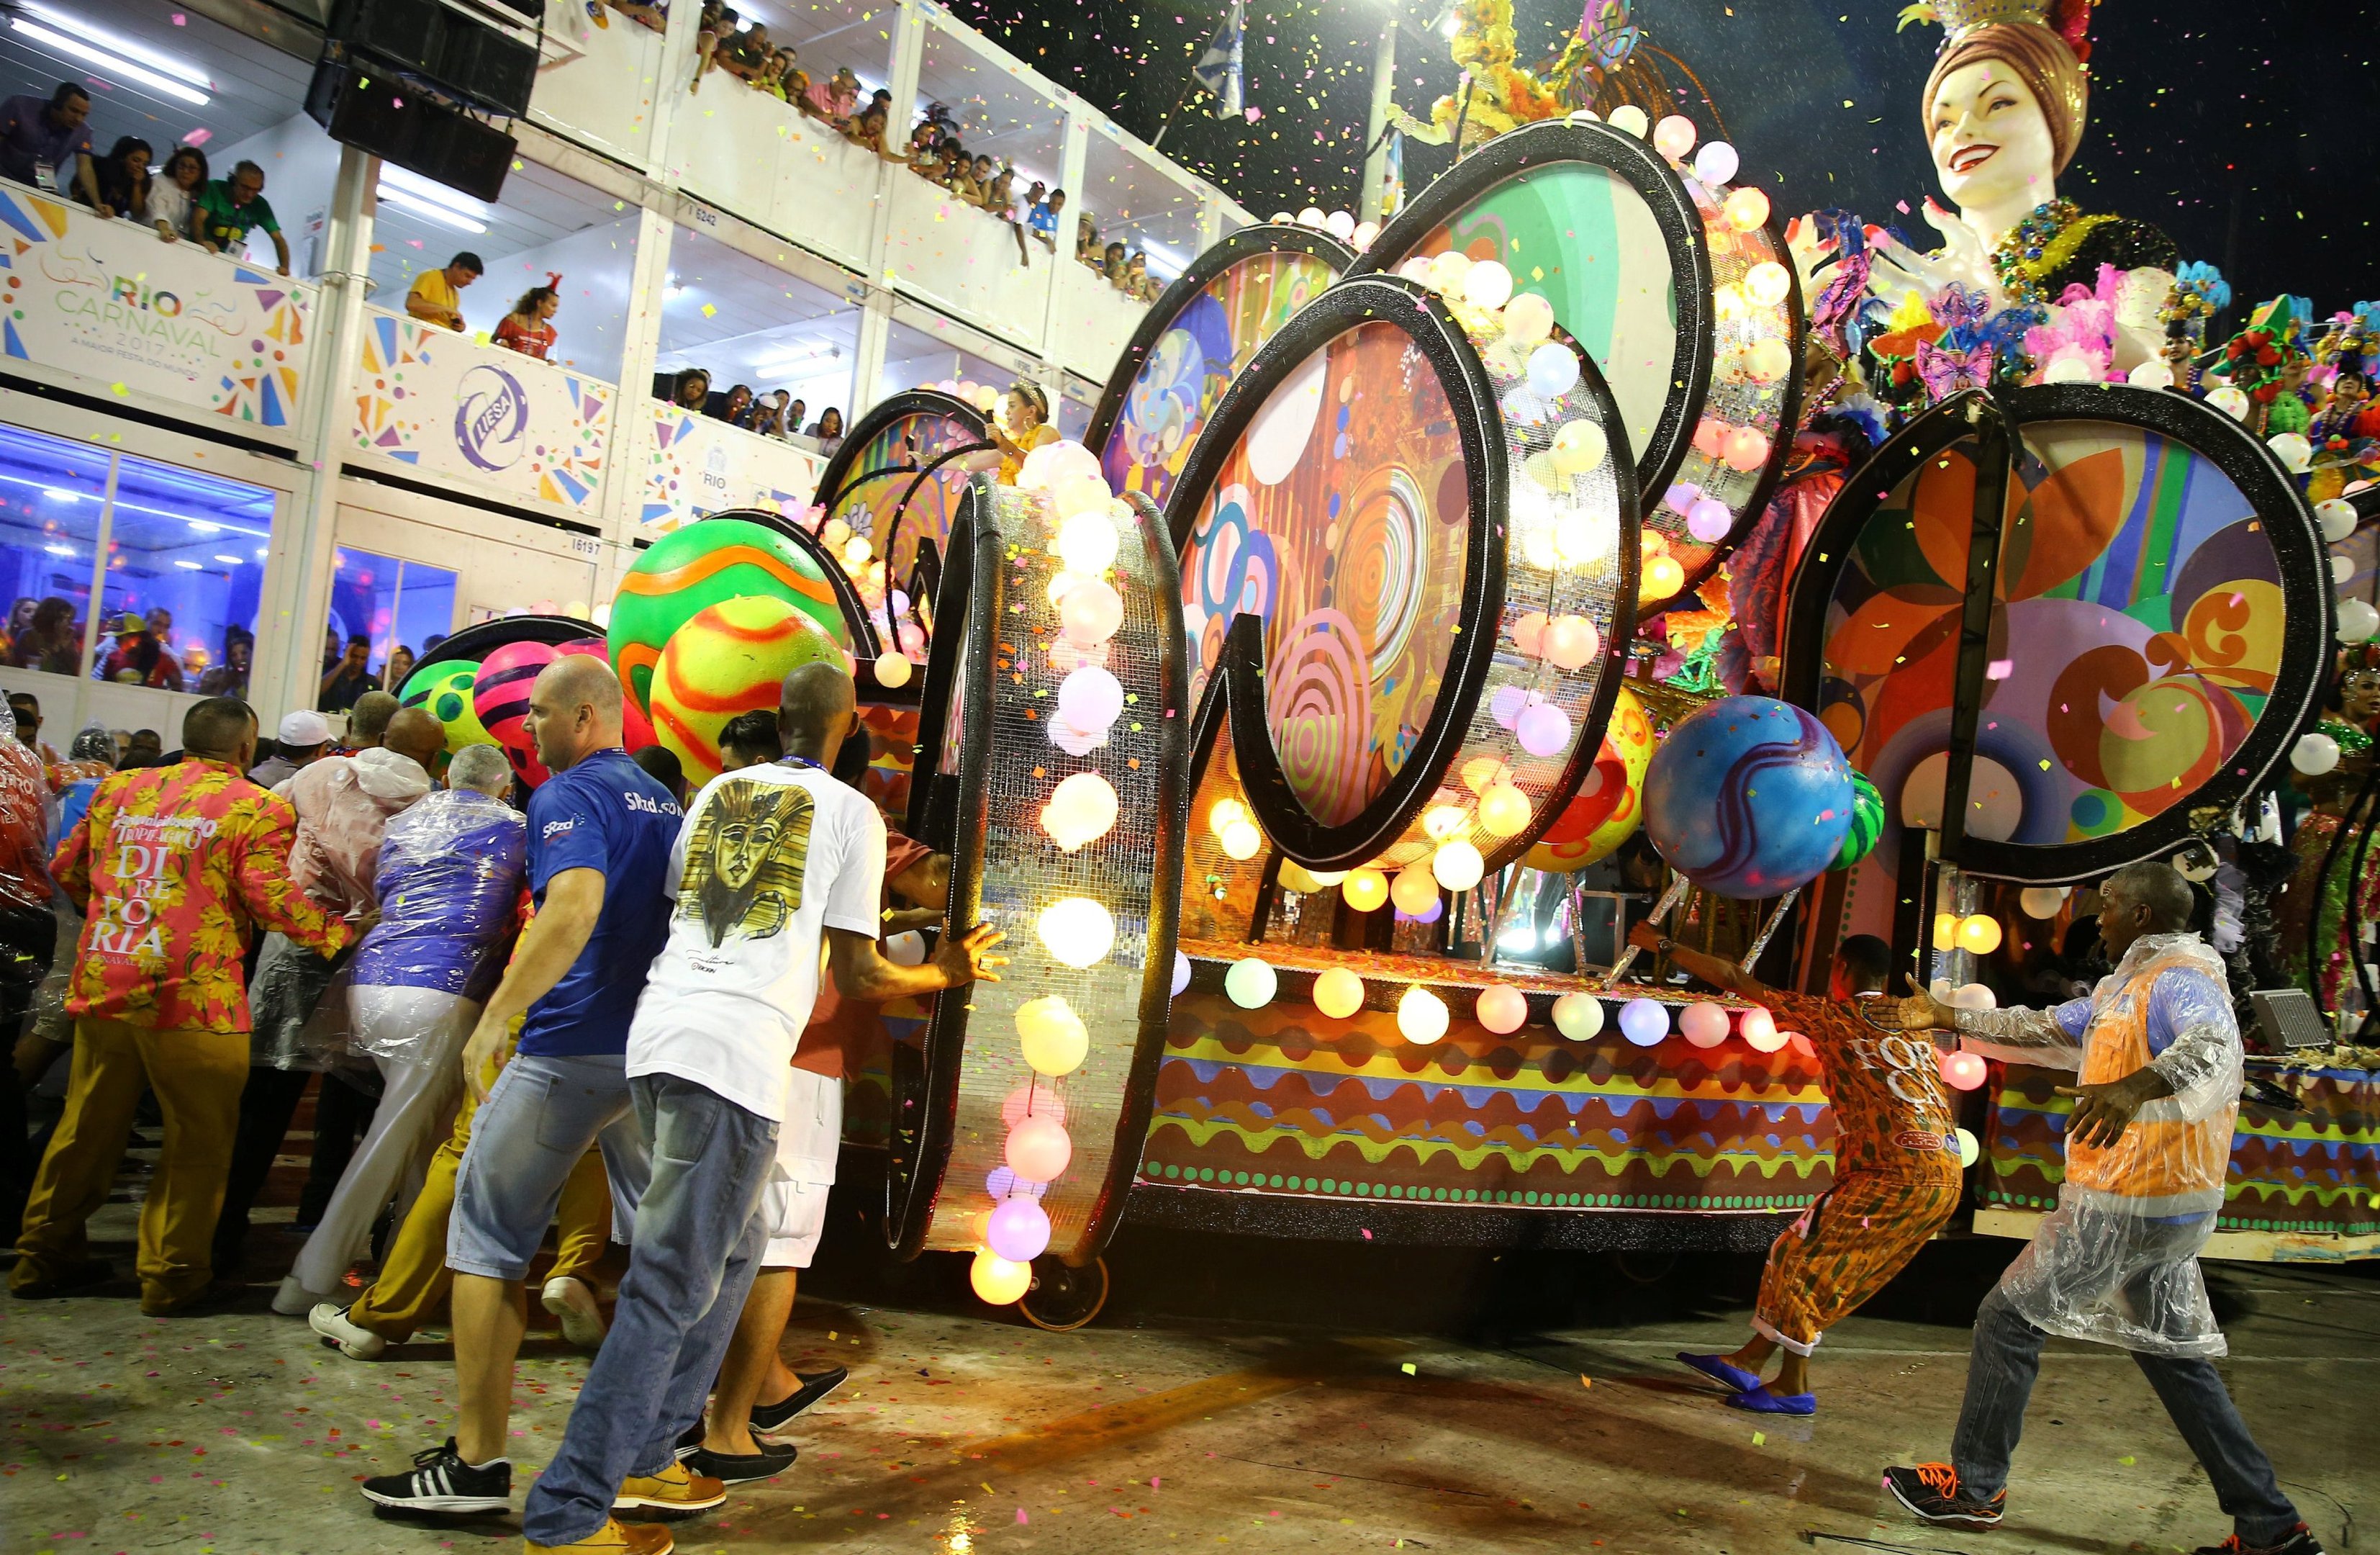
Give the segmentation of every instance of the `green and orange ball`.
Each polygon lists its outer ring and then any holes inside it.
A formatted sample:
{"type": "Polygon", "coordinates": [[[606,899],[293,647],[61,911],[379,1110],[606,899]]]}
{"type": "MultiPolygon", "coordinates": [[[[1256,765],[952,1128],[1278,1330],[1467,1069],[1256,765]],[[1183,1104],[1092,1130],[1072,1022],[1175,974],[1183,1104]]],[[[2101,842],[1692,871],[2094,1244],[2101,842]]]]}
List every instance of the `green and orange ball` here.
{"type": "Polygon", "coordinates": [[[451,756],[468,745],[492,743],[492,736],[478,718],[474,705],[474,686],[480,667],[478,661],[437,661],[418,667],[408,677],[397,693],[402,706],[425,708],[444,725],[447,750],[451,756]]]}
{"type": "Polygon", "coordinates": [[[822,567],[791,541],[764,526],[741,519],[713,518],[675,529],[643,553],[623,579],[614,599],[607,633],[610,660],[635,704],[650,709],[658,664],[676,635],[704,611],[737,598],[765,599],[787,604],[808,617],[832,641],[846,650],[851,644],[841,604],[822,567]]]}
{"type": "Polygon", "coordinates": [[[800,666],[820,661],[847,667],[846,650],[807,610],[780,598],[756,595],[728,598],[698,612],[668,637],[649,678],[650,711],[658,743],[676,755],[691,784],[709,780],[722,771],[719,740],[725,724],[743,712],[777,710],[783,677],[800,666]]]}

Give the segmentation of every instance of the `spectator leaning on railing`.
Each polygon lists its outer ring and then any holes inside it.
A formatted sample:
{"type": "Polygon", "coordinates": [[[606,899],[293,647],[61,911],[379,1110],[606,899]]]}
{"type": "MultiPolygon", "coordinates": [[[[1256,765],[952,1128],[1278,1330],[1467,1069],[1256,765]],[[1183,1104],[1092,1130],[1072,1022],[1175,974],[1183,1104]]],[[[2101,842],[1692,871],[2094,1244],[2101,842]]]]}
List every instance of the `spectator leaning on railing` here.
{"type": "Polygon", "coordinates": [[[525,292],[493,331],[494,344],[544,361],[559,335],[551,322],[559,309],[558,274],[550,273],[549,284],[532,287],[525,292]]]}
{"type": "Polygon", "coordinates": [[[0,173],[17,181],[64,192],[69,185],[83,185],[91,177],[92,139],[86,122],[91,103],[88,91],[73,82],[60,82],[48,100],[23,94],[0,102],[0,173]]]}
{"type": "Polygon", "coordinates": [[[197,146],[178,146],[167,158],[160,173],[148,181],[146,219],[157,231],[162,240],[169,243],[193,237],[192,218],[197,199],[209,180],[208,164],[202,152],[197,146]]]}
{"type": "Polygon", "coordinates": [[[270,204],[261,197],[266,178],[261,167],[251,161],[241,161],[235,166],[229,178],[209,182],[198,199],[194,223],[195,237],[212,252],[236,250],[244,255],[249,232],[261,226],[271,235],[275,249],[279,274],[290,275],[290,249],[270,204]]]}
{"type": "Polygon", "coordinates": [[[120,216],[136,221],[146,221],[152,182],[149,168],[154,152],[148,142],[131,135],[119,138],[106,156],[90,164],[90,178],[79,183],[78,193],[103,220],[120,216]]]}
{"type": "Polygon", "coordinates": [[[444,267],[418,274],[406,297],[407,314],[418,321],[461,333],[465,326],[458,294],[484,273],[484,265],[476,252],[457,252],[444,267]]]}

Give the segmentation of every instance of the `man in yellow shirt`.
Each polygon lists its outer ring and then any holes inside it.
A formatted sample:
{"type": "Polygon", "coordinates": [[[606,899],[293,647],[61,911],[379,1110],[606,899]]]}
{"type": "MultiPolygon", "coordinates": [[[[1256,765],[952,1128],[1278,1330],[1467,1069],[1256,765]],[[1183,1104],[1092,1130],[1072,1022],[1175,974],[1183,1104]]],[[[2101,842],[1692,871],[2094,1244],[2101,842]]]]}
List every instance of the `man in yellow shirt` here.
{"type": "Polygon", "coordinates": [[[406,299],[407,312],[418,321],[459,332],[466,326],[459,306],[459,292],[483,274],[484,266],[477,254],[467,251],[455,254],[445,267],[419,274],[412,284],[406,299]]]}

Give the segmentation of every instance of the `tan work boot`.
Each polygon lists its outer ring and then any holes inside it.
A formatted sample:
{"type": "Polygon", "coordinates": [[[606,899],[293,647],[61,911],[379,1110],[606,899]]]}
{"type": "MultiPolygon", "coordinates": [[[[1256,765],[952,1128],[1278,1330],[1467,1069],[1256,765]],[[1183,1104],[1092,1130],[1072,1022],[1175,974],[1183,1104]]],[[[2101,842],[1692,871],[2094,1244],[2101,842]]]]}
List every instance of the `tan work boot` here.
{"type": "Polygon", "coordinates": [[[562,1546],[547,1546],[525,1538],[525,1549],[531,1555],[551,1551],[599,1552],[602,1555],[672,1555],[674,1541],[666,1527],[649,1524],[624,1524],[609,1518],[602,1526],[584,1539],[562,1546]]]}
{"type": "Polygon", "coordinates": [[[669,1516],[689,1515],[722,1505],[726,1498],[726,1486],[720,1479],[693,1474],[682,1464],[674,1462],[654,1476],[628,1476],[613,1501],[615,1512],[644,1509],[669,1516]]]}

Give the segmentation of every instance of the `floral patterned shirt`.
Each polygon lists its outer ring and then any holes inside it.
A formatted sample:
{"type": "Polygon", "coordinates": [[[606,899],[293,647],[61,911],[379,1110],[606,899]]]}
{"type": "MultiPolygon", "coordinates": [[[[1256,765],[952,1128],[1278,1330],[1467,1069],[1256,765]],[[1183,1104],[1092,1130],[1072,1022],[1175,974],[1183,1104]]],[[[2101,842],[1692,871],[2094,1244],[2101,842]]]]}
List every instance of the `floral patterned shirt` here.
{"type": "Polygon", "coordinates": [[[1837,1179],[1857,1171],[1898,1178],[1926,1177],[1953,1182],[1960,1178],[1960,1152],[1950,1105],[1940,1077],[1936,1049],[1926,1034],[1880,1030],[1864,1020],[1852,1003],[1773,990],[1762,997],[1780,1028],[1798,1030],[1808,1039],[1818,1058],[1837,1131],[1834,1145],[1837,1179]]]}
{"type": "Polygon", "coordinates": [[[287,802],[249,782],[229,763],[193,757],[170,766],[119,772],[98,785],[85,817],[62,842],[51,867],[57,882],[88,915],[70,980],[67,1012],[159,1029],[245,1032],[251,1025],[242,966],[253,923],[261,923],[325,955],[335,954],[355,936],[355,926],[322,914],[290,881],[288,864],[296,815],[287,802]]]}

